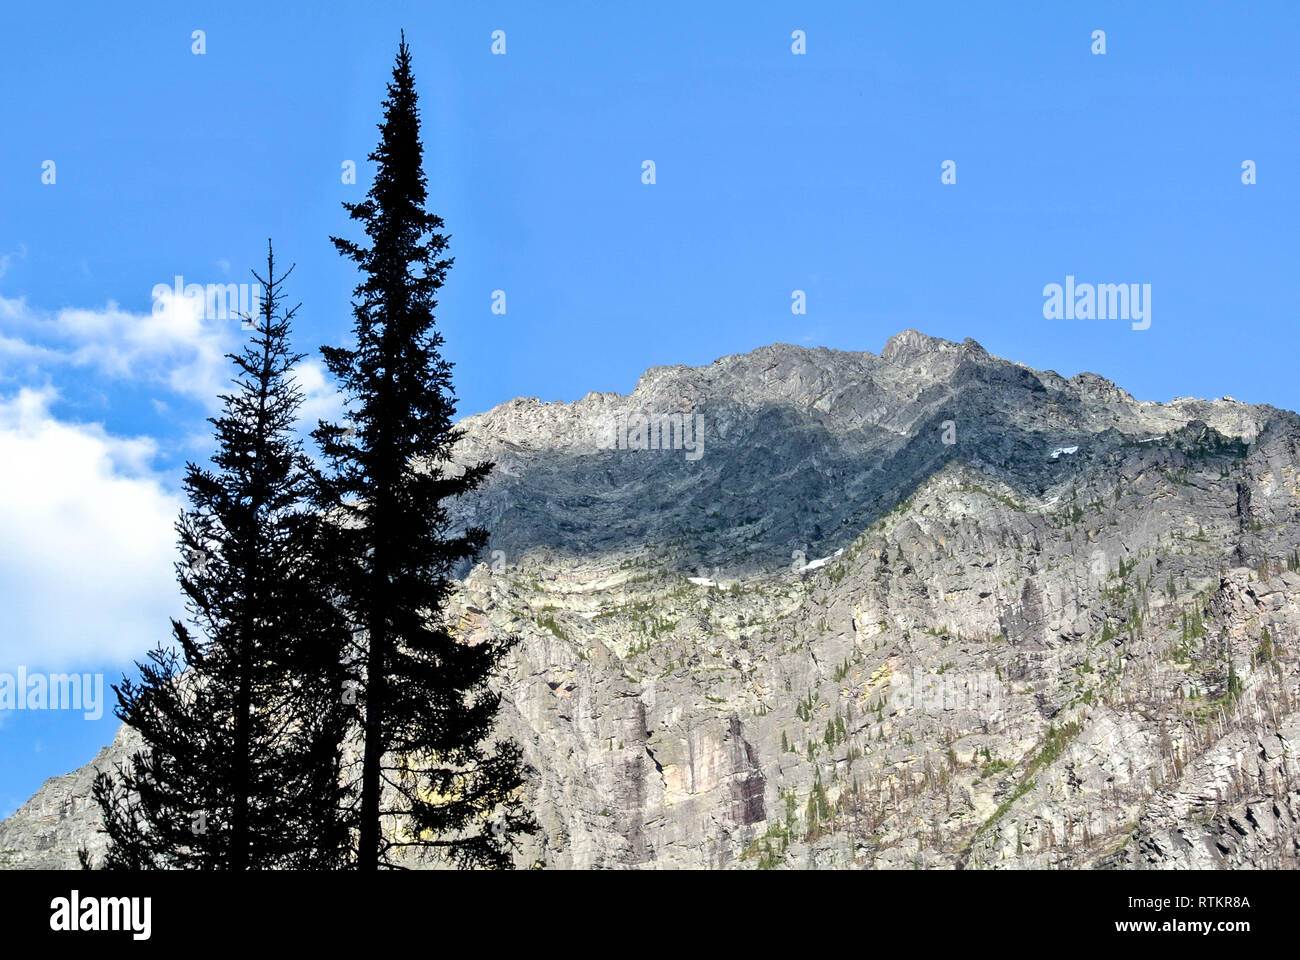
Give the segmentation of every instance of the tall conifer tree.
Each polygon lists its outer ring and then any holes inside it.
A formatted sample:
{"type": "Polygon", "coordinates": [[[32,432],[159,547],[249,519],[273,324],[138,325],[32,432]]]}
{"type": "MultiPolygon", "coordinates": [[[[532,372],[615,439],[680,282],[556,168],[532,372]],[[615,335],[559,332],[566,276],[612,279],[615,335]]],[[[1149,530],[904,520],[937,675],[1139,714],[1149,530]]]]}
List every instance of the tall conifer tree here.
{"type": "Polygon", "coordinates": [[[354,347],[323,349],[325,360],[347,397],[349,426],[322,423],[315,436],[334,470],[322,511],[337,518],[337,592],[358,628],[359,698],[363,743],[357,853],[360,870],[391,864],[403,848],[438,854],[455,866],[509,867],[514,835],[537,829],[519,796],[523,783],[518,747],[493,735],[500,697],[487,685],[514,640],[496,637],[471,645],[454,636],[442,618],[456,564],[479,553],[487,537],[482,529],[451,531],[447,501],[475,490],[492,469],[486,462],[458,472],[447,462],[456,439],[451,364],[442,357],[443,338],[435,326],[436,296],[451,265],[441,219],[426,210],[427,189],[410,50],[403,35],[383,106],[380,144],[368,158],[377,165],[374,181],[364,201],[344,206],[365,231],[369,246],[332,237],[339,252],[355,263],[363,278],[354,291],[354,347]]]}
{"type": "Polygon", "coordinates": [[[121,868],[337,868],[350,862],[348,791],[343,784],[340,747],[352,721],[343,666],[349,627],[320,579],[321,536],[326,527],[310,507],[314,475],[293,432],[302,397],[291,372],[301,357],[290,352],[288,331],[297,308],[282,310],[282,285],[269,244],[266,277],[254,273],[265,291],[247,345],[231,358],[237,369],[236,390],[223,398],[223,414],[212,420],[218,445],[211,470],[188,464],[185,486],[190,505],[176,524],[184,560],[176,566],[195,633],[180,620],[172,621],[176,648],[158,647],[140,667],[141,680],[117,686],[117,716],[142,735],[146,746],[113,774],[101,771],[94,788],[110,844],[105,866],[121,868]]]}

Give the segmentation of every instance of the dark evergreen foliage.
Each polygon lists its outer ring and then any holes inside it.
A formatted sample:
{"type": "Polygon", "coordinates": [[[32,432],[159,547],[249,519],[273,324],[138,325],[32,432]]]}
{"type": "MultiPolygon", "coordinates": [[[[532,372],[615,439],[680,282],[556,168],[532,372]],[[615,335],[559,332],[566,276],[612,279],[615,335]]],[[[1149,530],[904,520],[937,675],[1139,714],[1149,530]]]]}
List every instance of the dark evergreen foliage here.
{"type": "Polygon", "coordinates": [[[442,618],[455,565],[481,551],[487,534],[480,529],[451,531],[446,501],[474,491],[492,469],[487,462],[459,472],[447,460],[460,431],[453,428],[454,400],[450,364],[441,356],[442,338],[435,326],[436,295],[450,266],[442,219],[427,211],[419,116],[409,48],[403,36],[385,101],[380,143],[369,159],[376,164],[375,180],[364,201],[344,206],[363,227],[370,245],[332,238],[340,253],[354,262],[363,277],[354,292],[354,347],[322,350],[348,401],[348,425],[322,423],[315,435],[332,470],[319,507],[335,519],[336,592],[356,625],[363,755],[360,783],[358,867],[365,870],[393,864],[402,847],[438,854],[457,866],[510,867],[513,836],[537,829],[521,801],[522,775],[518,747],[492,737],[500,697],[487,686],[514,639],[488,639],[471,646],[453,635],[442,618]]]}
{"type": "Polygon", "coordinates": [[[116,686],[118,718],[141,734],[146,745],[115,773],[101,772],[93,787],[110,844],[104,865],[111,868],[338,868],[350,862],[348,790],[343,784],[339,750],[352,720],[343,665],[349,624],[332,603],[319,564],[325,527],[310,507],[314,475],[292,430],[302,398],[291,373],[301,357],[290,352],[289,331],[296,309],[282,310],[282,286],[269,245],[266,277],[255,274],[265,292],[247,345],[230,358],[237,367],[236,390],[223,398],[223,414],[212,420],[218,445],[211,470],[188,464],[185,486],[190,506],[177,523],[183,560],[176,568],[187,602],[189,625],[173,620],[175,647],[159,646],[139,668],[141,678],[116,686]]]}

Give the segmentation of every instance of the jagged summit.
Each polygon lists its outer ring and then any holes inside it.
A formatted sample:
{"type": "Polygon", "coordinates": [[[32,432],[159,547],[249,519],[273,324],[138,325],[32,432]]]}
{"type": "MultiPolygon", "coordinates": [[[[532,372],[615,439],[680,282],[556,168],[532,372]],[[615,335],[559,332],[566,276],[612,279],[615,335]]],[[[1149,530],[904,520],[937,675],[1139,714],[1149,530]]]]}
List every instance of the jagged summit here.
{"type": "Polygon", "coordinates": [[[914,329],[907,329],[889,338],[885,344],[880,355],[883,360],[907,362],[912,359],[932,354],[953,353],[972,346],[983,354],[983,349],[975,340],[967,338],[962,344],[927,335],[914,329]]]}
{"type": "Polygon", "coordinates": [[[959,343],[908,329],[889,337],[879,354],[779,342],[719,358],[706,366],[664,365],[647,368],[629,395],[611,391],[592,392],[571,403],[548,402],[535,398],[516,398],[462,421],[486,443],[494,432],[526,433],[529,420],[562,446],[567,435],[579,447],[578,434],[565,429],[566,422],[628,409],[654,410],[656,404],[673,408],[730,401],[752,405],[787,402],[817,406],[829,415],[854,420],[861,411],[864,396],[871,393],[874,405],[908,402],[911,397],[938,389],[958,390],[972,381],[1064,395],[1068,402],[1116,404],[1120,419],[1116,429],[1145,429],[1136,420],[1160,418],[1165,409],[1184,422],[1197,417],[1233,433],[1250,433],[1260,419],[1223,408],[1230,405],[1276,414],[1274,408],[1243,405],[1225,398],[1206,400],[1188,397],[1162,403],[1136,400],[1130,393],[1099,374],[1084,371],[1066,379],[1052,370],[1039,370],[993,355],[971,337],[959,343]]]}

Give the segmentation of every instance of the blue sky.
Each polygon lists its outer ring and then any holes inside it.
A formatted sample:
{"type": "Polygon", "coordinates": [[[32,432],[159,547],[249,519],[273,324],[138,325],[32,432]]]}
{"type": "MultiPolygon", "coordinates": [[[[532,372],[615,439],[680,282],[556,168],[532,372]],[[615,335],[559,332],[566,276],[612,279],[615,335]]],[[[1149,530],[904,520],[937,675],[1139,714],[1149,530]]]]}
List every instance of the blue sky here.
{"type": "MultiPolygon", "coordinates": [[[[1101,372],[1142,399],[1221,395],[1300,408],[1294,307],[1297,127],[1300,6],[1187,4],[525,3],[223,4],[5,4],[0,19],[0,425],[0,669],[102,669],[111,681],[161,638],[178,606],[171,583],[171,530],[183,462],[206,454],[207,417],[239,324],[174,314],[150,322],[155,284],[244,282],[272,236],[281,259],[298,263],[288,294],[303,303],[297,333],[304,351],[346,337],[353,275],[328,243],[331,232],[357,236],[339,203],[365,194],[383,90],[401,27],[411,41],[422,102],[431,206],[446,219],[456,260],[439,311],[465,414],[521,395],[572,401],[592,390],[629,391],[648,365],[699,364],[776,341],[876,351],[901,328],[979,341],[991,352],[1059,373],[1101,372]],[[1151,329],[1135,332],[1125,320],[1044,320],[1042,288],[1071,274],[1081,282],[1151,284],[1151,329]],[[358,162],[357,185],[340,182],[345,160],[358,162]],[[791,313],[792,290],[806,291],[807,314],[791,313]],[[491,314],[493,290],[506,291],[506,315],[491,314]],[[506,55],[492,55],[492,31],[505,31],[506,55]],[[943,161],[956,162],[957,183],[940,183],[943,161]],[[791,52],[793,30],[806,32],[806,54],[791,52]],[[1257,184],[1241,183],[1244,160],[1255,162],[1257,184]],[[642,184],[642,161],[655,161],[656,183],[642,184]],[[1105,55],[1090,52],[1096,29],[1106,31],[1105,55]],[[205,54],[192,53],[192,31],[204,30],[205,54]],[[42,183],[44,161],[54,160],[55,183],[42,183]]],[[[75,713],[0,713],[0,816],[48,778],[86,762],[117,727],[75,713]]],[[[314,412],[331,408],[330,388],[314,366],[305,373],[314,412]]]]}

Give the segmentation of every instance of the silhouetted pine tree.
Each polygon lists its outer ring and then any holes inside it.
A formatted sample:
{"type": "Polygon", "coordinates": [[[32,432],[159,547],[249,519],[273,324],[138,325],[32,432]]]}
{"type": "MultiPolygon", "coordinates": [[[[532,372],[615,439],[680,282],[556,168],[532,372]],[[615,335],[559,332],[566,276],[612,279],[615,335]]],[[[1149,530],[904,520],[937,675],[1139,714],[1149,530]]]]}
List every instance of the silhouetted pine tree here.
{"type": "Polygon", "coordinates": [[[282,285],[269,244],[266,277],[254,273],[265,291],[248,344],[230,358],[237,367],[236,391],[223,397],[223,414],[213,420],[218,447],[211,471],[189,463],[184,486],[191,506],[176,523],[184,562],[176,564],[192,627],[173,620],[176,648],[158,647],[140,667],[141,680],[117,686],[117,715],[142,735],[146,745],[113,775],[101,772],[93,786],[111,846],[104,865],[111,868],[334,868],[348,865],[351,847],[339,748],[353,720],[343,665],[350,624],[332,604],[319,575],[320,539],[325,527],[310,508],[314,475],[292,430],[303,398],[291,374],[301,356],[290,353],[289,328],[297,308],[282,310],[282,285]]]}
{"type": "Polygon", "coordinates": [[[322,423],[315,435],[333,468],[332,488],[321,509],[337,517],[338,592],[358,628],[359,699],[364,743],[361,777],[358,866],[373,871],[402,847],[440,854],[457,866],[510,867],[512,836],[537,830],[519,798],[523,782],[518,747],[492,737],[500,697],[487,686],[514,639],[488,639],[471,646],[453,636],[441,618],[455,564],[478,553],[487,539],[483,529],[450,532],[446,500],[474,491],[492,468],[485,462],[458,473],[445,467],[460,430],[453,429],[454,401],[450,365],[440,354],[443,339],[435,327],[436,295],[451,264],[441,218],[427,212],[420,125],[409,50],[403,35],[385,102],[381,141],[369,158],[378,168],[366,200],[344,206],[364,227],[370,247],[332,237],[340,253],[355,262],[363,277],[354,292],[354,348],[323,348],[326,363],[346,393],[350,427],[322,423]],[[400,832],[384,831],[393,816],[401,819],[400,832]]]}

